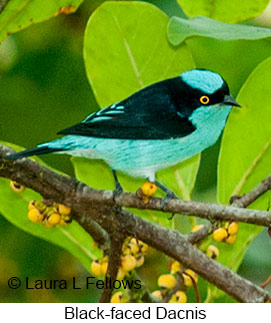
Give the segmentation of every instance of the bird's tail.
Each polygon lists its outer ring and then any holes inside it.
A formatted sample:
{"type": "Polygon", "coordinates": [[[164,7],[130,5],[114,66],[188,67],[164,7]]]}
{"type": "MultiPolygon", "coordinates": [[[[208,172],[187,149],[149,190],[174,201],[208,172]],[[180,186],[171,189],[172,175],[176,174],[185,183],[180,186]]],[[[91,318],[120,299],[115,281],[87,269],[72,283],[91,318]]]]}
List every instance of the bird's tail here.
{"type": "Polygon", "coordinates": [[[45,154],[49,153],[62,151],[66,149],[60,148],[51,148],[47,146],[40,146],[42,147],[37,146],[39,147],[29,149],[16,153],[8,155],[5,156],[6,159],[14,160],[19,159],[26,157],[37,155],[45,154]]]}

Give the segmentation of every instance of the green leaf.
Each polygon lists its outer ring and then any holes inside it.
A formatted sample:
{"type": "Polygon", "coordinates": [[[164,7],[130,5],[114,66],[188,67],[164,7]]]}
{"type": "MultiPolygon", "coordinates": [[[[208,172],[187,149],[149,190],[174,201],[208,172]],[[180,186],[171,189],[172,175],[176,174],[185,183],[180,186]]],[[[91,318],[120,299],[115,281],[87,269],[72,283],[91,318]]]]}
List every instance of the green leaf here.
{"type": "Polygon", "coordinates": [[[190,19],[184,19],[176,17],[172,17],[169,22],[168,29],[168,38],[172,45],[177,46],[185,40],[190,37],[199,36],[229,41],[234,40],[249,39],[247,40],[261,39],[271,37],[271,29],[267,28],[257,27],[245,25],[232,24],[220,22],[209,18],[200,16],[190,19]]]}
{"type": "MultiPolygon", "coordinates": [[[[186,70],[194,67],[194,63],[189,50],[185,44],[177,48],[172,48],[167,39],[166,30],[169,19],[163,12],[153,5],[142,2],[124,2],[106,2],[97,9],[89,19],[85,35],[84,52],[85,61],[88,77],[98,102],[102,106],[106,106],[127,97],[136,91],[152,83],[175,76],[186,70]]],[[[184,198],[189,199],[195,180],[199,165],[199,155],[191,160],[159,173],[158,177],[163,182],[169,182],[169,187],[184,198]]],[[[114,188],[111,173],[106,179],[103,175],[108,173],[103,164],[99,167],[99,162],[89,162],[72,159],[79,179],[95,187],[104,188],[114,188]],[[96,170],[91,171],[91,182],[87,173],[87,165],[95,163],[96,170]]],[[[136,191],[144,181],[133,179],[123,174],[120,179],[124,187],[129,191],[136,191]]]]}
{"type": "Polygon", "coordinates": [[[125,98],[140,89],[152,83],[175,76],[188,69],[194,67],[194,63],[189,50],[184,43],[179,49],[174,49],[168,42],[166,32],[167,26],[169,19],[163,12],[156,7],[150,4],[142,2],[128,2],[124,1],[120,2],[110,1],[103,4],[93,13],[88,22],[85,35],[84,49],[84,53],[87,75],[99,104],[103,107],[125,98]]]}
{"type": "MultiPolygon", "coordinates": [[[[228,120],[223,136],[219,160],[218,175],[218,198],[221,203],[227,203],[232,195],[248,192],[270,173],[271,153],[271,130],[270,126],[271,110],[271,58],[268,58],[257,67],[251,74],[243,86],[237,97],[237,101],[242,105],[242,109],[234,108],[228,120]]],[[[258,207],[267,209],[267,204],[263,200],[258,207]]]]}
{"type": "Polygon", "coordinates": [[[200,15],[210,17],[222,21],[227,22],[234,23],[251,19],[257,16],[264,11],[270,0],[249,0],[245,1],[237,0],[228,0],[227,2],[219,0],[177,0],[180,5],[186,14],[191,17],[199,16],[200,15]]]}
{"type": "Polygon", "coordinates": [[[3,10],[0,15],[0,42],[6,38],[10,35],[31,25],[45,20],[62,13],[72,13],[76,10],[83,0],[46,0],[48,1],[40,0],[10,0],[6,6],[3,10]]]}
{"type": "Polygon", "coordinates": [[[169,187],[178,194],[185,200],[190,200],[190,198],[195,182],[200,162],[200,155],[197,155],[177,165],[167,169],[162,170],[157,173],[157,177],[158,181],[161,179],[165,185],[169,187]]]}
{"type": "MultiPolygon", "coordinates": [[[[270,78],[271,68],[271,58],[268,58],[257,67],[251,74],[243,86],[236,100],[242,105],[242,109],[234,108],[227,123],[222,140],[218,166],[218,199],[220,203],[227,204],[231,196],[248,192],[262,180],[270,174],[271,154],[271,130],[270,126],[271,110],[271,82],[270,78]]],[[[241,223],[239,226],[239,230],[236,243],[231,246],[223,244],[219,244],[220,256],[219,261],[234,270],[238,269],[246,251],[251,241],[261,232],[262,227],[241,223]]],[[[269,207],[270,193],[268,192],[250,206],[252,208],[265,210],[269,207]]]]}
{"type": "MultiPolygon", "coordinates": [[[[97,248],[93,248],[93,240],[90,236],[78,223],[74,221],[69,225],[65,227],[60,226],[56,226],[52,228],[46,228],[39,224],[33,223],[27,218],[28,208],[28,203],[32,200],[42,200],[41,196],[35,192],[29,189],[25,189],[23,193],[19,194],[13,191],[10,187],[10,180],[6,179],[0,178],[0,213],[15,226],[30,234],[48,241],[65,249],[75,257],[85,266],[87,270],[90,270],[90,264],[92,260],[101,257],[101,251],[97,248]]],[[[21,150],[17,145],[7,144],[11,147],[17,150],[21,150]]],[[[38,158],[34,159],[41,162],[38,158]]],[[[45,166],[44,162],[41,163],[45,166]]]]}

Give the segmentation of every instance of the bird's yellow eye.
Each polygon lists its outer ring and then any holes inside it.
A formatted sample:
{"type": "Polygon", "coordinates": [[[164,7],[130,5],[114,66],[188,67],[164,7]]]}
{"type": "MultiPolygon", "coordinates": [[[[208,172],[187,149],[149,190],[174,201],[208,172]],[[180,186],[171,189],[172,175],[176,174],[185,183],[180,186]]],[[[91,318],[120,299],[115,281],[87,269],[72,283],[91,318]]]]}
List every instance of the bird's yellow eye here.
{"type": "Polygon", "coordinates": [[[208,96],[201,96],[200,98],[200,102],[204,105],[208,104],[210,100],[208,96]]]}

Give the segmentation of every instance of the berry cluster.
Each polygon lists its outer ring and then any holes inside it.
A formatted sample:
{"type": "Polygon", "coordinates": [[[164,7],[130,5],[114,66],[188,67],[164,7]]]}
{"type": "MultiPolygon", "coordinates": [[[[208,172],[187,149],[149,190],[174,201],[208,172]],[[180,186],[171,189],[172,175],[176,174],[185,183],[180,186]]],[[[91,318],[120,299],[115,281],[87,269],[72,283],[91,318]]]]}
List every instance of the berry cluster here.
{"type": "Polygon", "coordinates": [[[157,298],[161,301],[170,294],[169,303],[187,303],[187,297],[185,292],[188,288],[192,286],[198,282],[198,277],[196,273],[190,269],[184,269],[181,264],[177,261],[172,261],[169,266],[170,270],[170,274],[164,274],[159,276],[158,281],[158,285],[160,289],[153,292],[152,291],[152,295],[157,298]],[[178,284],[178,289],[177,287],[178,284]]]}
{"type": "Polygon", "coordinates": [[[237,222],[228,222],[222,226],[214,231],[213,234],[213,239],[216,241],[221,242],[225,242],[228,244],[234,244],[237,238],[237,234],[239,229],[239,226],[237,222]]]}
{"type": "MultiPolygon", "coordinates": [[[[125,241],[122,248],[121,263],[116,279],[119,280],[123,279],[128,273],[134,269],[143,265],[144,261],[144,256],[148,247],[145,243],[134,238],[128,237],[125,241]]],[[[105,275],[107,270],[108,264],[108,257],[107,255],[99,259],[93,261],[91,265],[91,269],[92,273],[96,276],[100,276],[105,275]]]]}
{"type": "MultiPolygon", "coordinates": [[[[50,228],[58,224],[64,226],[72,222],[71,212],[71,208],[68,207],[62,204],[54,203],[51,205],[47,205],[40,201],[31,200],[28,205],[28,219],[35,223],[42,223],[45,228],[50,228]]],[[[11,181],[10,186],[12,190],[19,194],[24,192],[25,186],[20,184],[15,181],[11,181]]]]}
{"type": "MultiPolygon", "coordinates": [[[[184,268],[179,262],[174,260],[169,264],[170,273],[159,276],[158,281],[159,290],[155,290],[152,294],[155,298],[156,297],[160,302],[168,298],[170,303],[186,303],[187,301],[186,290],[192,286],[196,289],[196,285],[198,281],[198,276],[195,272],[188,268],[184,268]]],[[[205,251],[207,256],[213,259],[217,259],[219,255],[219,251],[217,247],[213,245],[209,245],[205,251]]],[[[191,232],[196,232],[204,227],[204,225],[197,225],[192,228],[191,232]]],[[[199,248],[201,244],[196,244],[195,247],[199,248]]]]}
{"type": "Polygon", "coordinates": [[[44,227],[49,228],[59,224],[60,225],[64,226],[71,222],[72,221],[71,214],[71,209],[68,207],[62,204],[53,203],[53,205],[48,206],[43,203],[40,201],[34,201],[34,200],[29,202],[28,207],[28,219],[35,223],[42,223],[44,227]]]}
{"type": "MultiPolygon", "coordinates": [[[[186,303],[187,299],[186,292],[189,287],[193,286],[197,290],[198,275],[189,268],[184,268],[179,262],[174,260],[169,264],[170,273],[159,275],[158,282],[159,289],[152,292],[152,295],[160,301],[168,301],[171,303],[186,303]]],[[[41,223],[48,228],[57,225],[66,225],[71,222],[71,209],[62,204],[55,203],[49,206],[39,201],[30,201],[28,207],[28,217],[32,222],[41,223]]],[[[121,280],[128,276],[130,272],[144,264],[145,254],[148,247],[145,243],[129,236],[125,241],[122,247],[121,262],[116,279],[121,280]]],[[[213,232],[213,239],[218,242],[225,242],[232,245],[236,240],[239,227],[237,222],[228,222],[223,224],[213,232]]],[[[96,276],[105,276],[108,268],[108,254],[101,258],[96,260],[91,263],[91,271],[96,276]]],[[[137,192],[137,194],[145,203],[149,202],[150,197],[156,194],[157,186],[150,182],[145,182],[137,192]]],[[[111,303],[123,303],[129,301],[129,295],[125,292],[118,291],[111,296],[111,303]]],[[[207,256],[213,259],[217,259],[219,255],[219,251],[217,247],[210,244],[207,248],[202,246],[207,256]]],[[[22,193],[26,187],[12,180],[9,186],[17,193],[22,193]]],[[[193,227],[191,232],[196,232],[205,226],[202,224],[193,227]]],[[[198,243],[193,246],[200,248],[201,243],[198,243]]]]}
{"type": "MultiPolygon", "coordinates": [[[[125,278],[131,271],[143,265],[144,264],[145,254],[147,250],[148,246],[144,243],[134,238],[128,237],[125,241],[122,247],[121,264],[118,270],[118,273],[116,279],[121,280],[125,278]]],[[[108,255],[93,261],[91,264],[91,272],[96,276],[103,276],[106,274],[108,266],[108,255]]],[[[128,298],[122,292],[118,291],[112,296],[111,301],[112,303],[127,302],[128,298]]]]}

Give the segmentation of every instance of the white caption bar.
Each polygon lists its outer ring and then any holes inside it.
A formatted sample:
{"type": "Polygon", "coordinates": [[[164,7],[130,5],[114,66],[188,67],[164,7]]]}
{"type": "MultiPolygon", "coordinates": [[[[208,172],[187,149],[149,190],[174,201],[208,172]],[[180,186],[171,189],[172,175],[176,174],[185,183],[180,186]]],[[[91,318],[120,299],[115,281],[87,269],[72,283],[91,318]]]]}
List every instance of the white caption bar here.
{"type": "Polygon", "coordinates": [[[108,322],[112,321],[139,322],[147,321],[166,322],[172,322],[175,320],[185,322],[193,322],[224,323],[243,321],[247,323],[254,323],[265,319],[269,320],[270,316],[271,304],[162,304],[87,304],[89,303],[64,304],[60,303],[56,304],[51,304],[29,303],[25,304],[11,303],[2,303],[0,306],[0,322],[20,322],[25,320],[29,323],[68,322],[87,322],[100,321],[108,322]]]}

